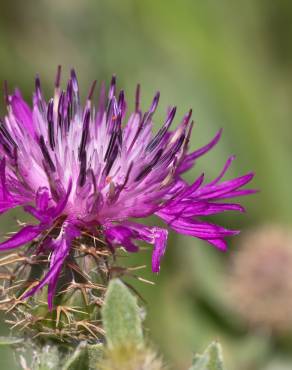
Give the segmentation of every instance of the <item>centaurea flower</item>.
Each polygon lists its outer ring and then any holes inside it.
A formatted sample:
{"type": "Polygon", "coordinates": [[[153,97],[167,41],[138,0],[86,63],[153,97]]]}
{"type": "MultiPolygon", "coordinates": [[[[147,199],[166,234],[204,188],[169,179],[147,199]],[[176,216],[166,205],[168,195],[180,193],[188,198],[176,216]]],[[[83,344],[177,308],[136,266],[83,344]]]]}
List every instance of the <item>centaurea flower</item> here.
{"type": "Polygon", "coordinates": [[[60,89],[61,71],[59,67],[56,79],[54,97],[47,102],[43,96],[40,80],[37,76],[32,109],[23,99],[18,89],[11,96],[6,92],[8,114],[0,122],[0,212],[4,213],[15,207],[20,206],[38,220],[38,224],[25,226],[13,236],[0,244],[0,250],[7,251],[31,243],[36,244],[35,254],[40,258],[44,253],[47,257],[48,268],[45,275],[24,293],[24,299],[48,285],[48,306],[53,307],[53,298],[64,263],[74,256],[73,244],[87,235],[102,239],[112,251],[119,246],[130,252],[138,252],[137,241],[143,241],[153,245],[152,268],[155,273],[159,271],[161,258],[165,252],[168,233],[167,228],[153,227],[134,222],[132,218],[145,218],[152,215],[158,216],[172,229],[179,233],[202,239],[222,250],[226,249],[225,237],[237,234],[238,230],[231,230],[202,220],[202,217],[228,211],[244,211],[240,204],[219,201],[249,194],[254,191],[241,188],[253,178],[252,172],[232,180],[220,181],[234,158],[229,158],[219,176],[211,182],[204,183],[204,175],[200,175],[191,185],[180,176],[194,165],[197,159],[209,151],[219,140],[222,130],[205,146],[188,154],[189,142],[193,126],[190,109],[175,129],[169,130],[176,113],[176,107],[169,108],[164,124],[156,134],[152,133],[153,117],[158,105],[159,93],[156,94],[148,110],[143,114],[140,105],[140,86],[137,87],[134,112],[126,119],[127,105],[123,91],[116,92],[116,78],[112,79],[107,97],[102,85],[97,109],[92,104],[95,81],[91,87],[84,106],[80,102],[78,83],[73,69],[65,91],[60,89]]]}

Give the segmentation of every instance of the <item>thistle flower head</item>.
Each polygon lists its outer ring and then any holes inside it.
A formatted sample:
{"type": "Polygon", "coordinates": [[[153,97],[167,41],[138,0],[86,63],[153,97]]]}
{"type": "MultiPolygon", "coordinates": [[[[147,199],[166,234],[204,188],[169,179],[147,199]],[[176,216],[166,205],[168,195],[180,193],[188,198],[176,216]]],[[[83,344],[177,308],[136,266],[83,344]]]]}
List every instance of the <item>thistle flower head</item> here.
{"type": "Polygon", "coordinates": [[[45,100],[41,89],[40,78],[36,78],[32,108],[24,101],[18,89],[10,96],[6,90],[7,114],[0,123],[0,212],[4,213],[12,208],[19,206],[36,218],[38,224],[27,225],[10,238],[0,244],[0,250],[7,251],[32,242],[34,254],[40,258],[45,255],[48,266],[46,274],[29,288],[22,297],[29,297],[47,285],[49,304],[51,308],[59,276],[66,261],[74,256],[74,242],[81,241],[88,235],[104,241],[109,248],[123,247],[129,252],[138,252],[137,241],[143,241],[153,245],[152,270],[158,273],[161,259],[165,251],[168,231],[164,228],[147,226],[129,219],[155,215],[163,220],[172,229],[180,233],[203,239],[221,250],[226,250],[226,237],[239,233],[204,221],[200,218],[230,210],[243,211],[243,207],[236,203],[227,203],[218,201],[252,193],[254,191],[241,189],[254,177],[252,173],[227,181],[220,181],[234,158],[229,158],[219,176],[211,182],[204,183],[204,175],[200,176],[190,185],[180,176],[195,164],[196,160],[211,149],[219,140],[221,131],[205,146],[188,154],[188,146],[193,125],[190,111],[184,116],[175,128],[171,129],[176,112],[176,107],[169,108],[164,123],[155,135],[152,130],[153,118],[159,99],[159,93],[156,94],[148,110],[144,114],[140,107],[140,86],[137,87],[134,111],[126,118],[127,105],[123,91],[117,92],[115,76],[113,77],[107,95],[103,84],[101,88],[98,106],[92,104],[95,82],[91,87],[83,107],[80,102],[78,82],[73,70],[64,91],[60,89],[61,71],[59,67],[56,79],[54,96],[49,101],[45,100]]]}
{"type": "Polygon", "coordinates": [[[291,332],[292,326],[292,322],[290,313],[292,308],[292,236],[291,230],[282,226],[273,224],[263,226],[251,231],[241,238],[238,251],[233,256],[229,278],[230,296],[234,308],[245,320],[252,327],[263,327],[277,333],[284,333],[291,332]]]}

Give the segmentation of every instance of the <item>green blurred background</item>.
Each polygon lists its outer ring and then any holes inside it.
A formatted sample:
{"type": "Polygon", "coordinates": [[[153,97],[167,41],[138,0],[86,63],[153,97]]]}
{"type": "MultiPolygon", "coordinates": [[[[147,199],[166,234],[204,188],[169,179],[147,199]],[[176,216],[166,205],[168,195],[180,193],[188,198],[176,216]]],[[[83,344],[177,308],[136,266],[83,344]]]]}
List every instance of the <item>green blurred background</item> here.
{"type": "MultiPolygon", "coordinates": [[[[209,179],[216,177],[228,155],[235,153],[237,157],[228,176],[237,176],[253,169],[257,175],[253,185],[262,191],[243,202],[249,211],[244,215],[222,215],[216,218],[221,224],[246,230],[253,226],[273,222],[290,224],[292,220],[292,165],[292,123],[292,50],[291,46],[292,28],[292,2],[287,0],[247,0],[243,1],[221,0],[143,0],[94,0],[71,1],[67,0],[26,0],[0,2],[0,80],[8,80],[10,89],[19,86],[27,100],[31,99],[35,73],[40,73],[47,98],[52,93],[54,75],[58,64],[62,64],[65,77],[72,66],[76,68],[84,97],[91,81],[95,79],[108,81],[113,73],[117,74],[119,86],[125,89],[131,107],[136,83],[142,83],[143,107],[147,107],[153,94],[159,89],[162,97],[159,110],[155,120],[156,128],[160,124],[168,105],[177,104],[179,117],[192,106],[196,122],[191,144],[192,150],[204,144],[222,127],[225,133],[218,146],[197,164],[187,176],[188,181],[204,171],[209,179]]],[[[171,234],[166,256],[159,276],[153,276],[148,268],[144,275],[157,283],[154,287],[140,283],[136,285],[148,303],[147,326],[155,343],[173,369],[185,369],[191,360],[192,352],[202,350],[211,340],[219,339],[223,346],[229,370],[266,369],[292,369],[292,345],[290,339],[276,338],[267,331],[248,329],[230,307],[226,297],[226,279],[230,257],[237,246],[239,237],[230,241],[230,252],[224,254],[195,239],[171,234]]],[[[17,217],[23,217],[15,212],[1,219],[0,232],[14,229],[17,217]]],[[[1,349],[0,369],[14,369],[12,354],[1,349]]],[[[137,256],[131,256],[130,264],[150,264],[150,249],[137,256]]]]}

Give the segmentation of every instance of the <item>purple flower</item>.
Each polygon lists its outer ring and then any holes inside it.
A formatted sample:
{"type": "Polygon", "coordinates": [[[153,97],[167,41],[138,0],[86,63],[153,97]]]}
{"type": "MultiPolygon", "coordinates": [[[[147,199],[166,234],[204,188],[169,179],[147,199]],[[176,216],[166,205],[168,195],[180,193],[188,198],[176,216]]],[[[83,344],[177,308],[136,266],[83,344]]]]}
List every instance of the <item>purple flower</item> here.
{"type": "Polygon", "coordinates": [[[130,221],[134,218],[147,217],[154,214],[162,219],[172,230],[202,239],[222,250],[226,249],[225,237],[239,233],[201,220],[202,216],[207,216],[230,210],[243,211],[243,207],[236,203],[225,203],[217,201],[249,194],[255,191],[242,189],[253,177],[252,172],[236,179],[220,182],[234,157],[228,159],[220,175],[210,183],[203,183],[204,175],[200,176],[190,185],[180,176],[195,164],[196,160],[216,145],[220,138],[221,130],[206,146],[187,154],[189,141],[193,125],[190,110],[174,130],[170,130],[176,111],[175,107],[169,109],[164,123],[156,134],[152,133],[153,116],[159,102],[159,92],[155,96],[148,111],[142,113],[140,106],[140,87],[137,88],[134,112],[126,119],[127,106],[123,90],[116,94],[116,81],[113,77],[107,97],[102,84],[98,107],[93,108],[92,99],[95,83],[91,87],[84,107],[80,104],[79,90],[76,76],[73,70],[65,91],[60,90],[60,79],[61,71],[59,67],[56,80],[54,97],[46,102],[41,91],[40,80],[36,77],[36,87],[33,97],[33,108],[29,107],[17,89],[13,95],[6,95],[8,113],[0,123],[0,212],[3,213],[17,206],[21,206],[38,220],[38,225],[27,225],[9,239],[0,244],[0,250],[7,251],[33,241],[39,242],[38,254],[45,250],[50,252],[48,273],[35,287],[26,293],[26,298],[47,284],[49,303],[52,307],[52,301],[59,275],[65,260],[70,253],[72,241],[81,237],[85,231],[103,237],[112,249],[121,246],[130,252],[138,251],[137,240],[153,244],[152,270],[158,273],[161,259],[165,251],[168,231],[164,228],[152,227],[130,221]]]}

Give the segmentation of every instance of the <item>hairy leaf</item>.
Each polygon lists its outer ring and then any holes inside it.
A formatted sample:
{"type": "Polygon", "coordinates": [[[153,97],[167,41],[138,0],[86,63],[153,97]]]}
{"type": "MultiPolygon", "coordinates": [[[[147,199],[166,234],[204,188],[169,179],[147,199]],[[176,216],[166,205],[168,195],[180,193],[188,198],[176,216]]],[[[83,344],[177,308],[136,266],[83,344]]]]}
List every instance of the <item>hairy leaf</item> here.
{"type": "Polygon", "coordinates": [[[129,344],[136,344],[138,345],[143,344],[143,339],[142,326],[140,314],[136,299],[125,285],[119,279],[115,279],[110,282],[106,295],[105,302],[102,311],[103,324],[106,332],[106,337],[109,348],[112,348],[116,346],[123,346],[129,344]]]}
{"type": "Polygon", "coordinates": [[[210,344],[202,355],[198,354],[194,356],[192,367],[188,370],[224,370],[222,356],[222,352],[220,344],[218,342],[214,342],[210,344]]]}

